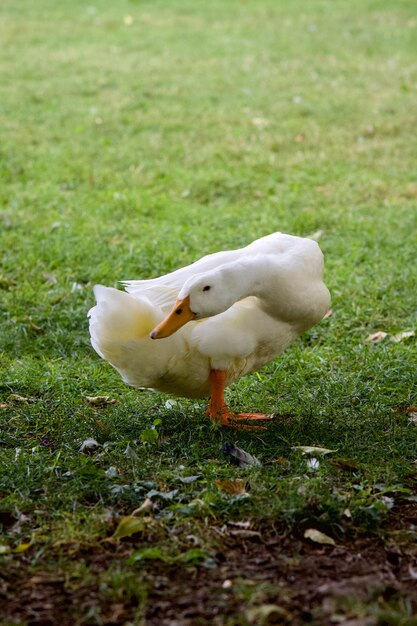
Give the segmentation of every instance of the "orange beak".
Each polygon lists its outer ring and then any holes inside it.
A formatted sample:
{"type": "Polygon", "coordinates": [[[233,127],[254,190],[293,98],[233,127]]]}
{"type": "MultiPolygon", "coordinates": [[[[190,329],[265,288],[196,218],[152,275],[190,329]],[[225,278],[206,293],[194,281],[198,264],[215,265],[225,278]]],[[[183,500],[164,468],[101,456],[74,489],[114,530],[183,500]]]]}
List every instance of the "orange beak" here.
{"type": "Polygon", "coordinates": [[[188,296],[182,300],[177,300],[172,310],[165,319],[154,328],[150,334],[151,339],[158,339],[168,337],[174,333],[184,325],[195,318],[196,314],[191,311],[190,306],[190,297],[188,296]]]}

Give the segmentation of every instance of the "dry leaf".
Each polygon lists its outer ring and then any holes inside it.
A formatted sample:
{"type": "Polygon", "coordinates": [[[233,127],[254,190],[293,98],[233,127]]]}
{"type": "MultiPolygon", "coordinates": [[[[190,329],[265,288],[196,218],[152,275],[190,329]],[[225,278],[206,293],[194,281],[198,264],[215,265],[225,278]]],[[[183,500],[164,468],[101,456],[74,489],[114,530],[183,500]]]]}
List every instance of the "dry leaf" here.
{"type": "Polygon", "coordinates": [[[406,415],[407,413],[409,423],[413,424],[417,424],[417,406],[410,406],[406,408],[406,415]]]}
{"type": "Polygon", "coordinates": [[[330,318],[333,314],[333,310],[331,307],[325,314],[322,319],[323,320],[330,318]]]}
{"type": "Polygon", "coordinates": [[[87,439],[83,441],[80,447],[79,451],[90,450],[98,447],[100,445],[99,444],[95,439],[91,438],[87,438],[87,439]]]}
{"type": "Polygon", "coordinates": [[[216,486],[219,490],[232,495],[241,495],[247,493],[246,488],[247,482],[243,479],[238,478],[233,480],[216,480],[215,482],[216,486]]]}
{"type": "Polygon", "coordinates": [[[241,529],[240,529],[229,530],[229,534],[236,537],[239,537],[243,539],[257,537],[261,538],[262,537],[260,532],[251,530],[241,529]]]}
{"type": "Polygon", "coordinates": [[[65,580],[65,575],[43,574],[41,575],[35,575],[30,577],[24,584],[25,587],[30,587],[33,585],[44,584],[48,584],[62,582],[65,580]]]}
{"type": "Polygon", "coordinates": [[[359,471],[359,467],[353,462],[349,460],[339,459],[331,459],[333,460],[329,460],[329,463],[338,469],[345,471],[351,472],[355,472],[359,471]]]}
{"type": "Polygon", "coordinates": [[[247,618],[250,624],[256,626],[266,626],[270,624],[277,624],[290,623],[294,620],[292,614],[284,608],[275,604],[263,604],[263,605],[252,608],[247,611],[247,618]]]}
{"type": "Polygon", "coordinates": [[[246,530],[250,528],[250,522],[246,520],[247,521],[227,521],[227,525],[230,526],[240,529],[242,529],[246,530]]]}
{"type": "Polygon", "coordinates": [[[43,272],[42,277],[45,282],[48,282],[54,285],[56,285],[58,282],[57,278],[52,274],[48,273],[44,273],[43,272]]]}
{"type": "Polygon", "coordinates": [[[27,320],[29,324],[29,329],[33,331],[34,332],[39,333],[41,334],[45,332],[43,328],[40,326],[36,324],[29,318],[27,318],[27,320]]]}
{"type": "Polygon", "coordinates": [[[364,341],[370,343],[379,343],[383,341],[387,336],[387,333],[383,331],[378,331],[368,335],[364,341]]]}
{"type": "Polygon", "coordinates": [[[336,449],[328,449],[320,447],[310,446],[292,446],[293,451],[294,450],[298,450],[302,452],[302,454],[320,455],[324,455],[335,452],[338,450],[336,449]]]}
{"type": "Polygon", "coordinates": [[[271,464],[280,465],[285,465],[289,462],[288,461],[285,457],[279,457],[276,459],[274,459],[270,461],[271,464]]]}
{"type": "Polygon", "coordinates": [[[413,331],[404,331],[390,337],[391,341],[396,342],[396,343],[415,336],[415,332],[413,331]]]}
{"type": "Polygon", "coordinates": [[[8,399],[13,402],[31,403],[36,401],[36,398],[30,397],[25,397],[18,394],[11,394],[8,399]]]}
{"type": "Polygon", "coordinates": [[[11,407],[12,406],[7,403],[1,402],[0,405],[0,409],[4,409],[11,408],[11,407]]]}
{"type": "Polygon", "coordinates": [[[88,396],[87,395],[86,400],[89,404],[96,406],[102,406],[108,404],[115,404],[116,400],[115,399],[111,399],[110,396],[96,396],[92,397],[88,396]]]}
{"type": "Polygon", "coordinates": [[[150,498],[146,498],[140,507],[139,507],[132,512],[132,516],[139,514],[147,513],[152,510],[154,505],[151,499],[150,498]]]}
{"type": "Polygon", "coordinates": [[[221,451],[229,457],[232,463],[241,467],[247,465],[262,466],[258,459],[232,443],[227,442],[221,447],[221,451]]]}
{"type": "Polygon", "coordinates": [[[324,545],[329,545],[336,546],[335,542],[332,538],[318,530],[313,528],[308,528],[304,533],[304,537],[316,543],[324,545]]]}

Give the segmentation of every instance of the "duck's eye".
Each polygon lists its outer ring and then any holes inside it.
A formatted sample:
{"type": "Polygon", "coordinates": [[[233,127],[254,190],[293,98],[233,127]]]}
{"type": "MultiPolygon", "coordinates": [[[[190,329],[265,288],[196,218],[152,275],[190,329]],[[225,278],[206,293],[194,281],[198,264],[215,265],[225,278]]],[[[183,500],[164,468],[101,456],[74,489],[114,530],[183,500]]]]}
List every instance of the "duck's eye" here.
{"type": "Polygon", "coordinates": [[[178,315],[182,314],[183,311],[182,308],[179,308],[175,310],[175,313],[178,315]]]}
{"type": "Polygon", "coordinates": [[[210,285],[206,285],[203,289],[203,291],[208,291],[212,288],[211,287],[210,285]]]}

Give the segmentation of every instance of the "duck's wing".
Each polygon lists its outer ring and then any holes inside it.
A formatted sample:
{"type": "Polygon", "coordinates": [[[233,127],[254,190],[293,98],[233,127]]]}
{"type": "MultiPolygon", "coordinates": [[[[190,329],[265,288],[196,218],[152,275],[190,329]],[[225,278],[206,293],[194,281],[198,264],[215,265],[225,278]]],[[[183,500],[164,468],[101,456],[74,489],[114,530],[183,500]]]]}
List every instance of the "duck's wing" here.
{"type": "Polygon", "coordinates": [[[143,280],[121,281],[127,292],[138,298],[147,298],[153,305],[161,307],[163,310],[172,308],[182,287],[187,280],[193,276],[207,272],[214,269],[219,266],[235,260],[240,254],[240,250],[224,251],[208,255],[189,265],[173,272],[153,279],[143,280]]]}
{"type": "MultiPolygon", "coordinates": [[[[148,284],[140,285],[141,281],[127,281],[122,283],[124,284],[126,291],[134,297],[141,300],[144,299],[151,303],[154,307],[158,307],[165,313],[171,310],[177,298],[179,291],[176,287],[160,284],[148,284]]],[[[149,281],[144,281],[142,282],[146,283],[149,281]]]]}

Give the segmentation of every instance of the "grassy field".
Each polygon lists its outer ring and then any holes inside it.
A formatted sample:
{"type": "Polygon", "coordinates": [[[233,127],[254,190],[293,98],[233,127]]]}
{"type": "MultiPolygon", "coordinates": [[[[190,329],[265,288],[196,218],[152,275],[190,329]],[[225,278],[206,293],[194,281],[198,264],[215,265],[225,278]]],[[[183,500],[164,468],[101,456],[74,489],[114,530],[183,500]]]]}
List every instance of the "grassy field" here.
{"type": "Polygon", "coordinates": [[[98,1],[3,0],[1,4],[0,201],[0,353],[0,621],[2,625],[60,624],[257,625],[280,623],[416,625],[416,410],[416,338],[391,339],[416,327],[417,142],[416,123],[417,71],[415,61],[417,20],[412,2],[319,0],[195,1],[188,0],[98,1]],[[93,301],[93,284],[117,285],[117,280],[158,276],[216,250],[238,247],[275,230],[306,236],[317,233],[326,259],[326,282],[332,294],[333,314],[260,373],[244,378],[227,391],[231,407],[278,414],[268,432],[223,431],[210,425],[201,403],[130,389],[90,348],[86,314],[93,301]],[[263,467],[234,468],[219,448],[229,441],[258,457],[263,467]],[[293,447],[320,446],[334,451],[315,460],[293,447]],[[303,536],[311,528],[322,531],[335,545],[316,544],[303,536]],[[92,396],[108,396],[115,402],[96,406],[86,400],[92,396]],[[364,340],[378,330],[388,334],[379,344],[364,340]]]}

